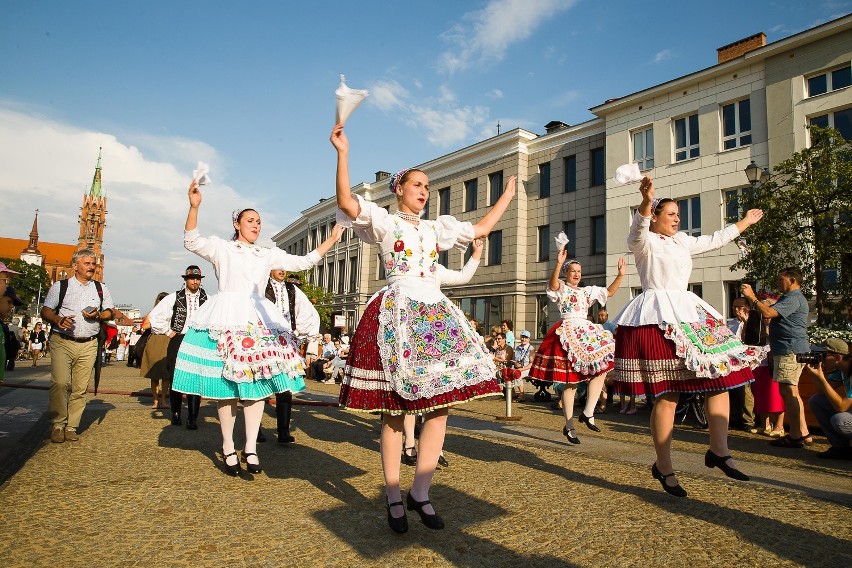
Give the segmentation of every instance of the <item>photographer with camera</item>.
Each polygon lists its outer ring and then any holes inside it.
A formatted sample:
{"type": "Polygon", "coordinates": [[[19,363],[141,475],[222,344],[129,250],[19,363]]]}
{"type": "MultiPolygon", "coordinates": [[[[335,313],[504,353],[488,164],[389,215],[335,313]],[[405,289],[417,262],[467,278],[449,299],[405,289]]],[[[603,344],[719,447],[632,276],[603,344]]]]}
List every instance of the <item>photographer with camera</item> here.
{"type": "Polygon", "coordinates": [[[800,270],[793,266],[780,270],[777,281],[778,290],[783,296],[771,307],[758,301],[753,289],[747,284],[741,285],[741,294],[752,303],[760,311],[763,318],[771,320],[769,326],[769,342],[772,355],[773,375],[784,401],[785,413],[789,423],[789,433],[785,436],[769,443],[773,446],[788,448],[801,448],[813,441],[807,429],[803,402],[799,394],[798,383],[805,365],[799,361],[797,355],[810,353],[810,344],[807,337],[808,303],[801,290],[802,275],[800,270]]]}
{"type": "Polygon", "coordinates": [[[822,345],[825,349],[821,358],[815,357],[816,361],[807,363],[803,373],[812,380],[817,393],[809,399],[809,405],[831,447],[826,451],[818,453],[817,457],[825,459],[852,459],[852,447],[849,442],[852,438],[852,383],[849,376],[852,363],[848,343],[838,338],[828,338],[822,345]],[[840,395],[831,383],[842,383],[844,387],[840,395]]]}

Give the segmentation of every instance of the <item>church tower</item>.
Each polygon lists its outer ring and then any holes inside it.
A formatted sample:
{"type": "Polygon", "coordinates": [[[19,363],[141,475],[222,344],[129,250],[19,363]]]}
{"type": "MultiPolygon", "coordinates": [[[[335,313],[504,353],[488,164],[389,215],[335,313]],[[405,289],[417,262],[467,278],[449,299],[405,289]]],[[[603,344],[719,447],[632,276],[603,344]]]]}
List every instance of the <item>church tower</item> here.
{"type": "Polygon", "coordinates": [[[43,266],[44,257],[38,248],[38,241],[39,239],[37,223],[38,213],[38,208],[35,211],[35,216],[33,226],[29,238],[28,246],[21,252],[20,259],[30,264],[39,266],[43,266]]]}
{"type": "Polygon", "coordinates": [[[96,253],[96,268],[94,279],[103,281],[104,260],[103,249],[103,234],[105,226],[106,208],[106,191],[102,189],[101,178],[101,148],[99,154],[91,187],[87,195],[84,195],[80,216],[80,230],[78,241],[77,250],[89,248],[96,253]]]}

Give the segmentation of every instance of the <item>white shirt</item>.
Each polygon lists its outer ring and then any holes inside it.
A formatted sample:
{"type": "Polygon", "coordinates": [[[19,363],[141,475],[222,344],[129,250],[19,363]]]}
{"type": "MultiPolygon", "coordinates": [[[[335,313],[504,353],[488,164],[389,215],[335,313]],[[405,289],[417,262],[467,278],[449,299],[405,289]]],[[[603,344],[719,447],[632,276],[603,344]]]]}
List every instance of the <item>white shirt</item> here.
{"type": "MultiPolygon", "coordinates": [[[[173,292],[164,297],[151,311],[148,315],[148,319],[151,326],[151,330],[153,334],[174,336],[177,335],[170,326],[177,295],[177,293],[173,292]]],[[[185,334],[191,317],[200,306],[200,290],[194,293],[190,293],[187,289],[186,293],[187,299],[187,314],[181,334],[185,334]]]]}
{"type": "MultiPolygon", "coordinates": [[[[298,286],[294,286],[295,296],[296,322],[295,332],[297,336],[307,336],[318,335],[321,322],[318,312],[305,294],[298,286]]],[[[276,306],[280,309],[288,324],[292,325],[287,288],[284,281],[279,282],[273,278],[269,278],[276,298],[276,306]]]]}
{"type": "Polygon", "coordinates": [[[87,320],[82,313],[85,308],[93,306],[96,310],[100,305],[102,310],[113,309],[114,305],[109,290],[106,285],[102,283],[103,299],[102,305],[94,282],[90,281],[86,284],[81,283],[75,275],[67,279],[68,285],[62,308],[58,307],[60,282],[55,282],[50,288],[43,305],[55,311],[59,308],[57,315],[61,317],[68,316],[74,316],[74,324],[68,329],[61,329],[58,325],[54,327],[53,331],[78,338],[91,338],[100,332],[100,320],[87,320]]]}

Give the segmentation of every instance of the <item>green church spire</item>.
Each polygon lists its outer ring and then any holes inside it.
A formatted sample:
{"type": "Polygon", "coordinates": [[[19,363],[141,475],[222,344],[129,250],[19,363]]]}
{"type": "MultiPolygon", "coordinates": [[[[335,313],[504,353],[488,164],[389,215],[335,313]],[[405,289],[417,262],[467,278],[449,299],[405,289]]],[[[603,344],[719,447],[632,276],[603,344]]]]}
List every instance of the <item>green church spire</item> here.
{"type": "Polygon", "coordinates": [[[101,156],[102,146],[99,150],[99,154],[91,188],[89,194],[92,197],[105,197],[106,192],[102,189],[101,180],[101,156]]]}

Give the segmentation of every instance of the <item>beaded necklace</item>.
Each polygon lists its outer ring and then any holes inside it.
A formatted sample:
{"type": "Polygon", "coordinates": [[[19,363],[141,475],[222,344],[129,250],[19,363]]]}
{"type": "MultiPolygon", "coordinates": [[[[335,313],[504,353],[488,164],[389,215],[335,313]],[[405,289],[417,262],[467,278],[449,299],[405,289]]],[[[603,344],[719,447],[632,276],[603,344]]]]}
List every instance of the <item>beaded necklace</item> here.
{"type": "Polygon", "coordinates": [[[416,214],[411,214],[402,212],[398,210],[396,213],[397,216],[402,219],[416,225],[419,224],[420,216],[416,214]]]}

